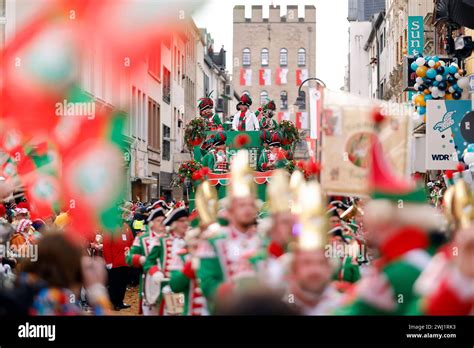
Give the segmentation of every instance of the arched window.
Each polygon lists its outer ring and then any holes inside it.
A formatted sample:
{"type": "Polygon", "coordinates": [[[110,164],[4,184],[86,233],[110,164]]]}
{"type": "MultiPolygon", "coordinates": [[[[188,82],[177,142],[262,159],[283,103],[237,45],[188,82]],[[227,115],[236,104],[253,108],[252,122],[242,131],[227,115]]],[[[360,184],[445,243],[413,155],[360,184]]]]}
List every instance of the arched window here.
{"type": "Polygon", "coordinates": [[[286,48],[282,48],[281,50],[280,48],[280,66],[287,66],[288,64],[288,50],[286,48]]]}
{"type": "Polygon", "coordinates": [[[301,110],[305,110],[306,108],[306,93],[304,91],[300,91],[299,94],[300,100],[301,98],[301,103],[299,105],[299,109],[301,110]]]}
{"type": "Polygon", "coordinates": [[[243,66],[250,66],[251,62],[250,49],[248,48],[244,48],[243,51],[242,62],[243,66]]]}
{"type": "Polygon", "coordinates": [[[264,66],[268,66],[269,64],[269,50],[267,48],[263,48],[261,51],[261,65],[264,66]]]}
{"type": "Polygon", "coordinates": [[[287,91],[281,91],[280,96],[280,100],[281,104],[280,105],[280,109],[284,110],[288,109],[288,96],[287,91]]]}
{"type": "Polygon", "coordinates": [[[299,50],[298,48],[297,62],[298,66],[305,66],[306,64],[306,50],[304,48],[300,48],[299,50]]]}
{"type": "Polygon", "coordinates": [[[267,102],[268,96],[268,92],[264,90],[262,92],[261,90],[260,97],[260,105],[262,105],[267,102]]]}

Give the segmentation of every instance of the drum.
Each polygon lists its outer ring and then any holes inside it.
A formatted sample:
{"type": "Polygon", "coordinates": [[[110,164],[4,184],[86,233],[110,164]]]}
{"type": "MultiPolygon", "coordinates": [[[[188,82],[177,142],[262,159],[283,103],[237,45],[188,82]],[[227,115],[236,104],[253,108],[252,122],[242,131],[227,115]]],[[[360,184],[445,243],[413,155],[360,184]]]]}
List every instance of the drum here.
{"type": "Polygon", "coordinates": [[[165,301],[166,314],[169,315],[182,315],[184,311],[184,294],[182,293],[173,293],[169,287],[170,286],[165,286],[163,289],[163,297],[165,301]]]}

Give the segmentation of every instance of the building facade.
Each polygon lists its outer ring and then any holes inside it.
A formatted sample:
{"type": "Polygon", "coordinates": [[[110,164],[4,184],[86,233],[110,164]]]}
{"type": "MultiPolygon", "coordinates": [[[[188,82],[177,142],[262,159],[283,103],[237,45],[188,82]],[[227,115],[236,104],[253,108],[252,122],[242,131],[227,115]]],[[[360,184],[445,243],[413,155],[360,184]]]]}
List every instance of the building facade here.
{"type": "MultiPolygon", "coordinates": [[[[293,121],[298,128],[309,135],[311,123],[310,119],[309,87],[315,84],[305,84],[302,89],[302,97],[304,102],[295,108],[294,104],[298,96],[298,88],[302,81],[309,77],[315,77],[316,71],[316,8],[312,6],[305,6],[303,13],[298,10],[298,6],[288,6],[285,11],[278,6],[270,6],[267,17],[263,17],[263,6],[251,6],[251,18],[245,18],[245,6],[235,6],[233,13],[233,83],[234,89],[238,95],[248,91],[254,101],[251,109],[256,110],[267,98],[275,100],[277,107],[277,116],[279,120],[285,119],[293,121]]],[[[236,112],[235,108],[232,113],[236,112]]]]}
{"type": "MultiPolygon", "coordinates": [[[[197,100],[212,89],[216,105],[222,107],[220,112],[222,119],[227,111],[235,108],[235,99],[225,99],[226,94],[233,96],[230,87],[230,76],[225,68],[225,51],[223,47],[216,55],[212,51],[212,39],[205,29],[198,29],[190,17],[180,29],[167,36],[150,48],[148,54],[135,64],[132,76],[126,68],[119,74],[113,72],[105,57],[106,47],[90,39],[81,53],[82,60],[78,66],[77,80],[80,86],[96,103],[96,109],[101,108],[124,111],[128,118],[123,136],[127,149],[124,163],[127,177],[126,198],[143,202],[157,199],[162,196],[179,200],[183,198],[183,187],[175,187],[177,169],[183,161],[192,159],[184,143],[184,129],[187,122],[197,115],[197,100]],[[207,34],[202,36],[203,30],[207,34]]],[[[38,13],[44,3],[39,1],[25,0],[0,0],[0,48],[8,40],[14,37],[15,33],[38,13]]]]}
{"type": "Polygon", "coordinates": [[[368,21],[351,21],[349,24],[349,40],[348,69],[346,72],[346,76],[348,76],[346,83],[348,91],[355,94],[365,97],[369,96],[369,85],[370,81],[369,68],[370,67],[369,60],[369,52],[364,48],[372,29],[372,23],[368,21]]]}
{"type": "Polygon", "coordinates": [[[385,11],[385,0],[348,0],[348,21],[358,21],[360,22],[365,21],[369,21],[371,17],[375,14],[385,11]]]}

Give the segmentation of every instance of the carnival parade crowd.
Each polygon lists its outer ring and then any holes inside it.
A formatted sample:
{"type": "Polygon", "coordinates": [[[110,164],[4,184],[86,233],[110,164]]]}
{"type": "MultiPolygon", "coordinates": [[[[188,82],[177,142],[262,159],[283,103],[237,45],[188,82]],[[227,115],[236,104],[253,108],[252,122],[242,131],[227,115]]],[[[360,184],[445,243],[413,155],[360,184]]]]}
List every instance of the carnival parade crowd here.
{"type": "MultiPolygon", "coordinates": [[[[249,127],[262,127],[260,140],[268,145],[268,153],[280,153],[272,157],[264,155],[257,165],[261,172],[273,171],[266,189],[266,201],[259,200],[247,149],[241,149],[228,160],[225,148],[225,133],[220,125],[213,124],[212,103],[204,97],[200,102],[201,116],[215,132],[203,141],[201,165],[191,175],[196,188],[193,204],[162,197],[151,202],[127,201],[117,207],[117,215],[121,215],[122,227],[115,231],[97,231],[91,240],[78,242],[68,234],[71,216],[66,210],[53,215],[33,218],[27,201],[21,196],[7,198],[0,206],[0,243],[1,247],[0,290],[0,315],[75,315],[86,314],[105,315],[130,307],[123,301],[127,287],[138,285],[139,308],[136,315],[273,315],[472,315],[474,300],[474,231],[472,227],[474,197],[460,172],[446,172],[444,178],[428,184],[397,176],[390,171],[378,141],[374,140],[370,150],[369,186],[370,197],[326,196],[318,180],[321,166],[313,161],[300,162],[290,171],[283,142],[285,136],[272,121],[273,112],[264,113],[268,119],[250,123],[249,127]],[[219,197],[209,178],[212,174],[227,174],[230,181],[225,197],[219,197]]],[[[239,104],[240,112],[234,117],[236,130],[244,132],[246,115],[252,100],[244,94],[239,104]]],[[[258,111],[271,111],[273,102],[269,101],[258,111]]],[[[385,122],[379,114],[374,124],[385,122]]]]}

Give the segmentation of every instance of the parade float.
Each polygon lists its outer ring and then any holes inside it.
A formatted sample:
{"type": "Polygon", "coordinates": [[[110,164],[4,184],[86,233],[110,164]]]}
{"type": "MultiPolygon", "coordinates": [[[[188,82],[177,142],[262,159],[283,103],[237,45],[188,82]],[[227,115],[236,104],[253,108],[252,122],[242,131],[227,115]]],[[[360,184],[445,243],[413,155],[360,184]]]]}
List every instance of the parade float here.
{"type": "MultiPolygon", "coordinates": [[[[301,139],[297,129],[293,123],[285,120],[279,123],[272,119],[275,108],[275,103],[269,100],[261,106],[255,114],[257,118],[260,129],[251,131],[243,130],[235,130],[227,124],[223,124],[213,111],[213,100],[209,97],[200,99],[199,104],[200,115],[189,122],[186,126],[184,140],[192,155],[192,159],[181,164],[178,170],[179,184],[184,186],[189,199],[190,211],[194,209],[194,199],[197,186],[205,178],[216,188],[219,200],[227,196],[227,188],[230,182],[230,174],[229,169],[232,158],[238,151],[243,149],[247,150],[249,157],[249,162],[253,170],[253,178],[257,186],[258,197],[262,202],[266,202],[266,187],[275,169],[284,168],[291,173],[296,165],[293,155],[296,143],[301,139]]],[[[250,106],[252,101],[245,93],[241,98],[240,105],[245,102],[250,106]]],[[[246,121],[244,116],[242,122],[246,121]]]]}

